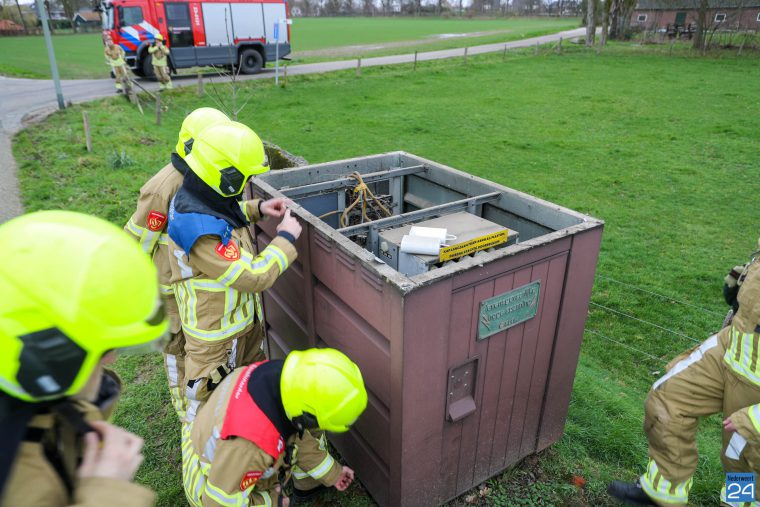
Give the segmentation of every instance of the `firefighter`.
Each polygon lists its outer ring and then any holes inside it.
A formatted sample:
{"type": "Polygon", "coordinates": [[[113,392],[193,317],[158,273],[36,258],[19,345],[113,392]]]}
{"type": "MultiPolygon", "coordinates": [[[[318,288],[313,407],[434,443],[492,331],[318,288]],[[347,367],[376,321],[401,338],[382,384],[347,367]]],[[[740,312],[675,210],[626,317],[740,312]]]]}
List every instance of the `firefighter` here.
{"type": "MultiPolygon", "coordinates": [[[[737,294],[738,309],[731,324],[694,349],[675,358],[668,366],[667,374],[654,383],[645,403],[645,418],[644,427],[649,444],[649,462],[646,470],[637,483],[613,482],[608,489],[609,494],[628,504],[639,505],[686,506],[694,472],[697,464],[697,451],[695,439],[699,418],[722,412],[724,417],[722,464],[725,472],[749,472],[760,473],[760,364],[757,360],[760,335],[760,262],[754,261],[747,266],[743,281],[737,294]]],[[[721,505],[737,506],[745,504],[728,501],[725,484],[720,495],[721,505]]]]}
{"type": "Polygon", "coordinates": [[[209,126],[229,122],[229,118],[222,112],[214,108],[204,107],[195,110],[188,115],[182,123],[175,152],[171,153],[171,161],[143,185],[140,191],[136,210],[125,226],[125,230],[139,242],[142,249],[151,257],[158,270],[160,287],[166,311],[171,323],[171,338],[164,351],[164,364],[173,405],[181,421],[184,420],[184,339],[177,305],[173,290],[170,284],[171,271],[168,247],[168,236],[166,231],[169,203],[180,187],[184,176],[190,170],[184,159],[191,149],[197,133],[209,126]]]}
{"type": "Polygon", "coordinates": [[[295,242],[301,231],[301,226],[290,214],[284,199],[238,201],[239,197],[249,177],[268,171],[268,166],[262,142],[250,128],[239,123],[232,122],[207,128],[199,133],[186,160],[191,170],[185,175],[182,186],[173,199],[169,211],[169,246],[172,274],[171,278],[179,308],[185,342],[185,375],[186,419],[192,420],[200,403],[207,399],[211,390],[236,367],[264,359],[262,350],[263,334],[263,316],[258,293],[270,287],[296,258],[295,242]],[[248,225],[267,216],[283,219],[277,227],[278,235],[256,256],[248,225]]]}
{"type": "Polygon", "coordinates": [[[152,58],[152,63],[155,74],[160,83],[159,87],[160,91],[166,89],[170,89],[173,87],[167,62],[167,57],[170,53],[169,49],[164,44],[164,39],[161,34],[157,34],[148,50],[152,58]]]}
{"type": "Polygon", "coordinates": [[[14,218],[0,226],[0,375],[0,504],[4,507],[32,506],[129,507],[153,506],[154,493],[131,482],[142,460],[142,439],[104,421],[113,409],[120,390],[119,378],[103,369],[118,353],[137,353],[161,349],[168,326],[160,301],[155,267],[122,231],[101,219],[67,211],[45,211],[14,218]]]}
{"type": "Polygon", "coordinates": [[[201,408],[194,422],[183,427],[182,436],[183,464],[183,481],[187,498],[194,507],[289,505],[289,500],[282,492],[282,488],[293,474],[295,498],[313,498],[315,492],[332,486],[343,492],[355,478],[353,470],[338,463],[328,452],[323,431],[346,432],[366,408],[367,395],[359,368],[341,352],[333,349],[311,349],[304,351],[293,351],[284,360],[270,360],[239,368],[225,379],[201,408]]]}
{"type": "Polygon", "coordinates": [[[106,39],[106,46],[104,52],[107,64],[111,65],[115,80],[115,86],[117,93],[121,93],[125,91],[129,94],[130,88],[130,83],[127,66],[125,60],[125,53],[122,47],[113,43],[113,41],[110,37],[106,39]]]}

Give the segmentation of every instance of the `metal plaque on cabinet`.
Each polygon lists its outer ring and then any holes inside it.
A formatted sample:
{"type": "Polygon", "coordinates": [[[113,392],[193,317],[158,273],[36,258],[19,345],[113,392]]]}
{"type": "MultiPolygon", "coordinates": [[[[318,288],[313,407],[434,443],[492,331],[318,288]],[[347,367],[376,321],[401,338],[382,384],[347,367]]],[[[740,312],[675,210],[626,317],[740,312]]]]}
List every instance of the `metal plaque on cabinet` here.
{"type": "Polygon", "coordinates": [[[478,340],[482,340],[534,317],[537,312],[540,290],[540,279],[529,284],[505,293],[490,298],[481,302],[479,315],[478,340]]]}

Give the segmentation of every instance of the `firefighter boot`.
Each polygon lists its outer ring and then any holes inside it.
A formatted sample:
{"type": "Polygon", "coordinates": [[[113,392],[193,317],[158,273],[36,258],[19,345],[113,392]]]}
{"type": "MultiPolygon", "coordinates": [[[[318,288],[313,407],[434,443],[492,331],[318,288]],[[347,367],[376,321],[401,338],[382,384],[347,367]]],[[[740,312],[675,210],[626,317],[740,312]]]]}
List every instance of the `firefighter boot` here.
{"type": "Polygon", "coordinates": [[[642,489],[638,481],[634,483],[629,483],[621,481],[613,481],[608,487],[607,491],[609,495],[615,498],[626,505],[656,505],[646,493],[642,489]]]}
{"type": "Polygon", "coordinates": [[[291,505],[294,506],[311,505],[316,500],[322,497],[330,488],[323,485],[319,485],[314,488],[307,490],[301,490],[297,488],[293,487],[293,493],[291,497],[291,505]]]}

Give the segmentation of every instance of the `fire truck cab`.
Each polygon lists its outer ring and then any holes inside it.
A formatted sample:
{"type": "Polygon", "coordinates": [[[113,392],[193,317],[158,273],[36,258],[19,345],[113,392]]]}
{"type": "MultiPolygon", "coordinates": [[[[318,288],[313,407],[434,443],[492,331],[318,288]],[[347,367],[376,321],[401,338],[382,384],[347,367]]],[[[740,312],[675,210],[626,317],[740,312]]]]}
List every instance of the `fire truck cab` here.
{"type": "Polygon", "coordinates": [[[170,50],[169,65],[173,70],[197,66],[240,66],[240,72],[248,74],[259,72],[267,63],[290,54],[290,30],[288,5],[286,0],[113,0],[102,5],[104,38],[109,37],[124,49],[127,63],[136,75],[149,77],[153,76],[153,68],[148,48],[154,41],[155,36],[160,33],[170,50]]]}

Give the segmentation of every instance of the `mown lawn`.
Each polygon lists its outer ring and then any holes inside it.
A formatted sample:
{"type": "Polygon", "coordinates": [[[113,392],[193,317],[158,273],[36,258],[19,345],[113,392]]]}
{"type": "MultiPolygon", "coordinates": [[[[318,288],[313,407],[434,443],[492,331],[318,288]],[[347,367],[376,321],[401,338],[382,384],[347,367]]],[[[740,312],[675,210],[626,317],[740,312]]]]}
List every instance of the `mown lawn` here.
{"type": "MultiPolygon", "coordinates": [[[[556,32],[577,27],[578,19],[534,18],[483,19],[400,18],[296,18],[292,27],[293,52],[403,41],[410,41],[409,45],[385,49],[362,48],[335,55],[298,57],[293,61],[300,63],[370,55],[393,54],[506,41],[556,32]],[[465,37],[435,38],[442,34],[464,34],[495,31],[499,32],[465,37]]],[[[110,69],[104,62],[102,39],[99,33],[71,35],[54,35],[53,42],[60,75],[65,79],[108,77],[110,69]]],[[[0,75],[35,78],[47,78],[51,76],[45,42],[42,36],[0,37],[0,75]]]]}
{"type": "MultiPolygon", "coordinates": [[[[760,234],[754,202],[759,191],[757,154],[760,149],[760,91],[757,58],[697,58],[648,53],[647,48],[616,46],[600,54],[571,46],[561,56],[547,50],[536,58],[531,51],[473,58],[420,64],[416,73],[408,66],[365,69],[359,78],[353,71],[290,79],[287,88],[275,88],[271,82],[246,82],[244,95],[253,98],[239,118],[266,138],[315,163],[394,150],[409,151],[605,220],[606,225],[584,343],[564,438],[541,456],[490,481],[480,505],[609,505],[604,489],[612,478],[634,479],[646,464],[646,443],[642,431],[643,399],[667,360],[719,328],[725,308],[720,291],[725,271],[747,258],[760,234]]],[[[215,104],[208,96],[199,98],[192,90],[177,90],[163,97],[168,109],[159,128],[119,97],[73,108],[17,135],[14,146],[27,209],[65,208],[91,212],[120,224],[131,214],[140,185],[167,161],[183,115],[198,106],[215,104]],[[85,152],[80,113],[88,109],[94,135],[94,153],[85,152]],[[113,169],[115,153],[123,151],[128,168],[113,169]]],[[[181,505],[178,435],[158,358],[121,362],[128,388],[116,421],[147,437],[147,458],[139,478],[159,491],[161,506],[181,505]]],[[[719,418],[704,421],[699,441],[701,455],[692,498],[694,505],[715,505],[721,483],[719,418]]],[[[334,504],[360,506],[372,504],[358,487],[347,496],[335,496],[334,504]]],[[[449,505],[465,505],[463,498],[449,505]]]]}

